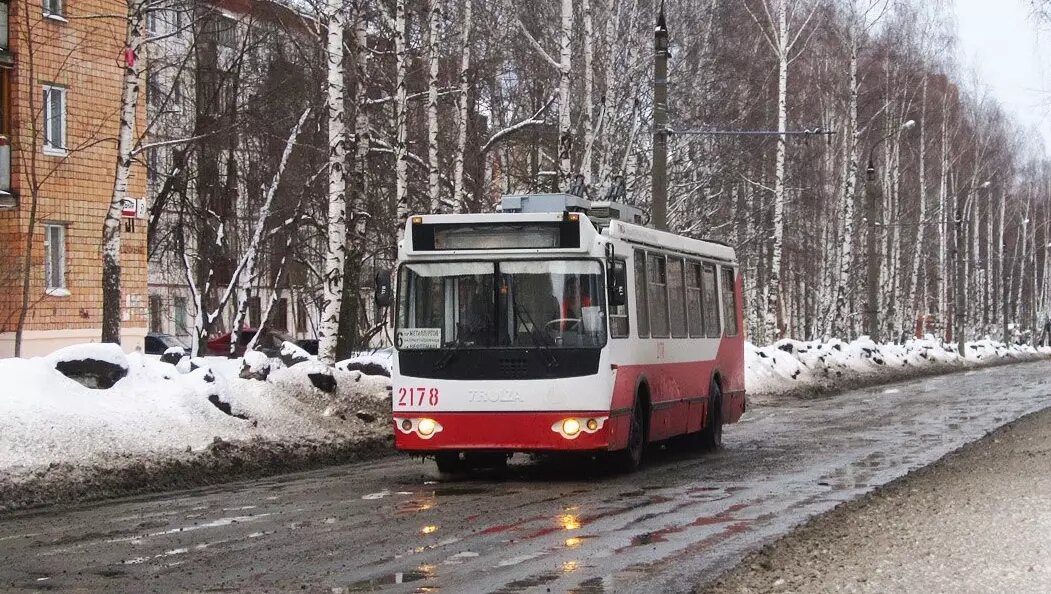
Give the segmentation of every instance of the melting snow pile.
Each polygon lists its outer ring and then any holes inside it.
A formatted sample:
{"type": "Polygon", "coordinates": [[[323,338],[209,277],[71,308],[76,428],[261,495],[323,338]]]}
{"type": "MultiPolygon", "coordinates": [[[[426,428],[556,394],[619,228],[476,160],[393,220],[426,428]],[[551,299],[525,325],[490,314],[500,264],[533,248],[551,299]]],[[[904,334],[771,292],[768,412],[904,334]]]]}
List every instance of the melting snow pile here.
{"type": "Polygon", "coordinates": [[[746,388],[749,394],[767,394],[792,390],[804,387],[846,382],[867,377],[903,373],[908,369],[919,370],[936,366],[977,366],[1010,359],[1019,360],[1051,355],[1051,347],[1034,348],[1028,345],[1011,345],[989,340],[984,340],[967,343],[966,357],[961,357],[954,345],[946,344],[929,337],[921,340],[910,340],[903,344],[876,344],[865,336],[849,343],[838,340],[805,342],[792,340],[783,340],[766,347],[757,347],[749,343],[745,346],[746,388]]]}
{"type": "Polygon", "coordinates": [[[70,347],[43,358],[0,360],[0,473],[25,471],[64,463],[81,465],[110,464],[114,459],[202,451],[217,441],[246,441],[256,439],[279,443],[355,441],[387,433],[388,426],[381,420],[390,411],[388,378],[338,370],[331,372],[338,386],[332,395],[317,390],[308,376],[319,365],[313,361],[287,367],[258,353],[249,353],[247,360],[218,358],[184,359],[175,365],[136,353],[124,355],[116,346],[95,344],[70,347]],[[110,388],[95,387],[95,382],[70,379],[77,374],[55,368],[66,361],[96,360],[102,368],[123,371],[110,388]],[[243,366],[257,371],[269,365],[272,369],[265,381],[239,378],[243,366]]]}

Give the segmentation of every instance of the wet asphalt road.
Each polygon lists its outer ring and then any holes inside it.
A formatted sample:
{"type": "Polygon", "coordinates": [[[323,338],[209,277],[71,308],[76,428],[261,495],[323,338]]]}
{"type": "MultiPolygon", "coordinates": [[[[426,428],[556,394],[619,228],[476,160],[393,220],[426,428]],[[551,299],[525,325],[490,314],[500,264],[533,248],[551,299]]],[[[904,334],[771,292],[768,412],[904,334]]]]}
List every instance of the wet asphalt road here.
{"type": "Polygon", "coordinates": [[[399,458],[161,496],[143,497],[67,509],[43,510],[0,517],[0,590],[74,589],[116,591],[234,590],[259,591],[632,592],[687,591],[731,566],[745,554],[810,517],[921,466],[1007,422],[1051,405],[1051,362],[1036,362],[926,379],[748,411],[742,423],[726,428],[724,450],[707,455],[671,450],[652,453],[645,469],[628,476],[587,475],[583,469],[515,459],[509,473],[440,482],[432,465],[399,458]]]}

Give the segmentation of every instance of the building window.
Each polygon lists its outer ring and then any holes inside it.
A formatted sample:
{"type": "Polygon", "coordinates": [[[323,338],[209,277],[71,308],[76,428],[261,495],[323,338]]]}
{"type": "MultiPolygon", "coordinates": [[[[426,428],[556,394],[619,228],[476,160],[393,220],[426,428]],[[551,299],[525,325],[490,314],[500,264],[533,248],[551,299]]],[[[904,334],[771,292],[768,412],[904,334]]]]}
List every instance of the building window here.
{"type": "Polygon", "coordinates": [[[735,269],[727,267],[722,267],[721,289],[722,291],[722,304],[724,331],[724,335],[730,337],[737,336],[738,332],[736,315],[737,311],[736,301],[735,278],[735,269]]]}
{"type": "Polygon", "coordinates": [[[64,17],[64,0],[42,0],[43,13],[45,16],[60,17],[64,17]]]}
{"type": "Polygon", "coordinates": [[[634,250],[634,256],[635,286],[638,334],[640,338],[648,338],[650,334],[647,292],[646,253],[641,250],[634,250]]]}
{"type": "Polygon", "coordinates": [[[10,4],[8,0],[0,0],[0,50],[7,51],[9,50],[9,24],[10,4]]]}
{"type": "Polygon", "coordinates": [[[288,324],[288,300],[285,298],[280,298],[276,300],[271,316],[272,320],[270,325],[273,329],[285,332],[289,331],[288,324]]]}
{"type": "Polygon", "coordinates": [[[649,306],[651,338],[667,338],[669,334],[669,321],[666,262],[664,255],[654,254],[649,254],[647,265],[647,271],[649,282],[649,306]]]}
{"type": "Polygon", "coordinates": [[[44,143],[44,152],[48,153],[66,155],[66,100],[67,88],[47,85],[43,87],[44,143]]]}
{"type": "Polygon", "coordinates": [[[69,295],[66,284],[65,226],[58,224],[44,224],[45,244],[45,277],[46,291],[49,295],[60,296],[69,295]]]}
{"type": "Polygon", "coordinates": [[[174,297],[173,302],[173,313],[175,330],[175,334],[181,337],[188,336],[189,332],[187,326],[187,301],[185,297],[174,297]]]}
{"type": "Polygon", "coordinates": [[[249,323],[256,328],[260,327],[263,321],[261,318],[262,317],[261,298],[256,296],[248,298],[248,315],[249,323]]]}
{"type": "Polygon", "coordinates": [[[152,294],[149,295],[150,331],[153,332],[159,333],[163,331],[163,300],[161,295],[152,294]]]}

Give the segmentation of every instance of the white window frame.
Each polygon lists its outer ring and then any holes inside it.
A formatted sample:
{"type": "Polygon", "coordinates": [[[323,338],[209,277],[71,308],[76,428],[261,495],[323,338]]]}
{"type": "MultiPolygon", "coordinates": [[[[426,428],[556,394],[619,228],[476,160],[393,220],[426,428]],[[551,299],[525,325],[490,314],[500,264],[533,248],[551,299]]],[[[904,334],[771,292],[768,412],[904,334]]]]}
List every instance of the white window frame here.
{"type": "Polygon", "coordinates": [[[63,22],[68,22],[65,16],[66,0],[42,0],[41,6],[43,15],[46,18],[63,22]]]}
{"type": "Polygon", "coordinates": [[[43,115],[44,127],[44,137],[43,152],[48,155],[57,156],[68,156],[67,141],[67,119],[68,115],[67,100],[68,89],[62,86],[54,85],[43,85],[44,95],[43,115]],[[60,105],[60,134],[59,143],[55,144],[53,139],[49,137],[51,130],[51,123],[53,116],[51,105],[50,93],[58,93],[61,98],[60,105]]]}
{"type": "Polygon", "coordinates": [[[48,296],[70,296],[66,280],[67,259],[66,248],[66,226],[58,223],[46,223],[43,225],[44,231],[44,245],[45,261],[44,265],[45,285],[45,291],[48,296]],[[56,247],[51,238],[54,230],[58,230],[59,240],[57,248],[60,250],[58,282],[55,282],[55,275],[52,269],[53,251],[56,247]]]}

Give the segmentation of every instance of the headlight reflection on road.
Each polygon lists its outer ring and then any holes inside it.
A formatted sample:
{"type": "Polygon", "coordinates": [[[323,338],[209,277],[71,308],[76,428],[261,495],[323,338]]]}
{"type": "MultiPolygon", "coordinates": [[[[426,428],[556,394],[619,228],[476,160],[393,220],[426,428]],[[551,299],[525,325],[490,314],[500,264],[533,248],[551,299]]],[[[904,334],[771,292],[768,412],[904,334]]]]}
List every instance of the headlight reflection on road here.
{"type": "Polygon", "coordinates": [[[564,514],[559,516],[559,522],[564,530],[575,530],[580,528],[581,524],[579,518],[574,514],[564,514]]]}
{"type": "Polygon", "coordinates": [[[566,539],[564,543],[567,548],[575,548],[581,545],[584,539],[578,537],[573,537],[566,539]]]}
{"type": "Polygon", "coordinates": [[[580,562],[576,560],[571,560],[563,562],[562,569],[563,573],[570,573],[579,568],[580,562]]]}
{"type": "Polygon", "coordinates": [[[438,525],[428,525],[421,528],[421,533],[425,535],[435,533],[438,529],[438,525]]]}

